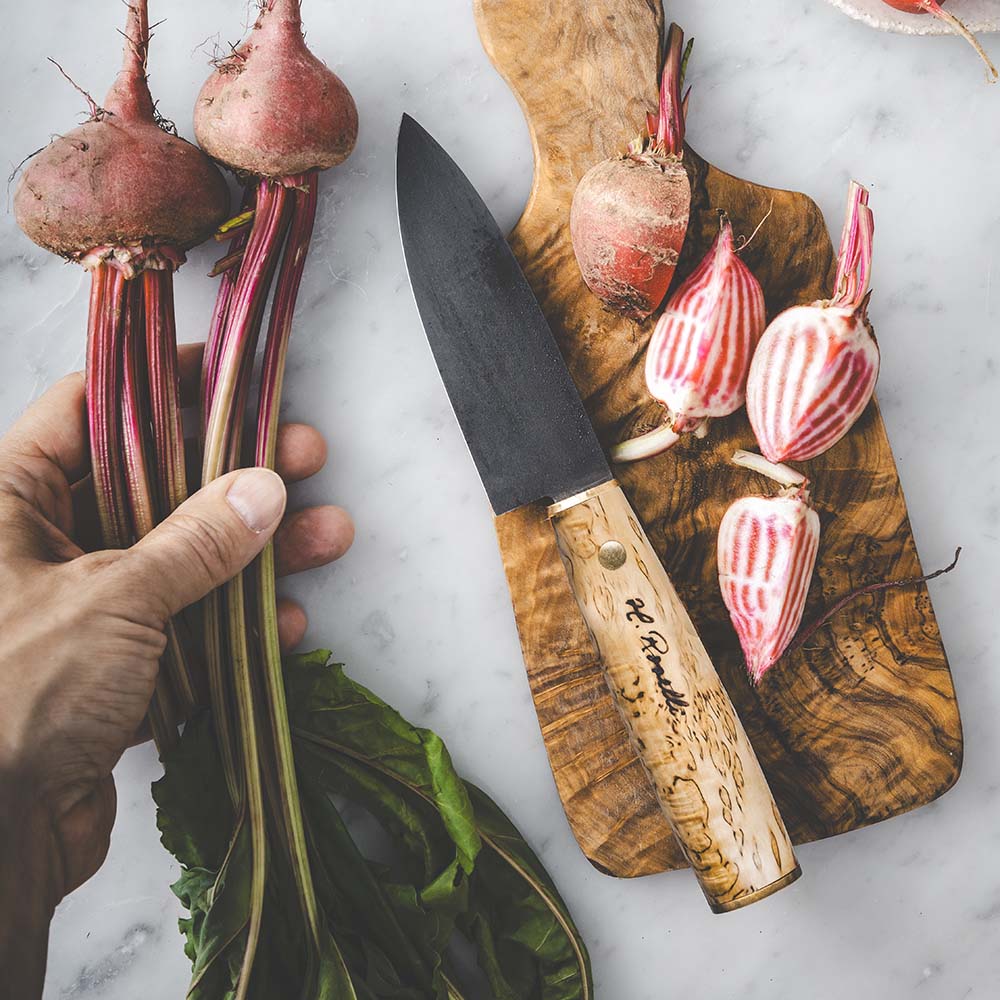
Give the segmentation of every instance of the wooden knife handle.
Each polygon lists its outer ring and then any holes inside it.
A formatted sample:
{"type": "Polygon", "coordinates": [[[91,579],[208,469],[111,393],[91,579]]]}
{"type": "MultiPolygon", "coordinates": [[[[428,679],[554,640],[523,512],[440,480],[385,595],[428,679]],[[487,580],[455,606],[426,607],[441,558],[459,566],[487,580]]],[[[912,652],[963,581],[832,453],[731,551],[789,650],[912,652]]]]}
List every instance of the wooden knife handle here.
{"type": "Polygon", "coordinates": [[[715,912],[727,912],[766,897],[794,881],[801,873],[787,831],[746,733],[698,635],[638,519],[618,485],[614,481],[551,507],[549,512],[572,589],[602,657],[607,680],[637,752],[648,771],[666,817],[715,912]]]}

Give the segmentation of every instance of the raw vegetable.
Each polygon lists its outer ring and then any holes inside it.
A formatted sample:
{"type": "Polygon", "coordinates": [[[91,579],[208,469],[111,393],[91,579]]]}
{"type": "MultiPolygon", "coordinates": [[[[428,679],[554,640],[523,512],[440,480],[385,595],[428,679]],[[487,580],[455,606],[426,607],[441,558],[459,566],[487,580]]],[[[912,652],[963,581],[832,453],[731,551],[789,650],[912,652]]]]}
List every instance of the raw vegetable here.
{"type": "MultiPolygon", "coordinates": [[[[133,0],[128,7],[123,67],[101,108],[89,98],[91,116],[85,124],[61,136],[31,160],[13,199],[18,225],[38,244],[85,267],[92,275],[87,360],[87,403],[95,492],[105,546],[123,547],[140,538],[187,497],[187,489],[177,384],[177,364],[172,285],[174,272],[184,261],[184,251],[206,239],[225,217],[229,198],[223,177],[198,148],[184,141],[156,112],[146,79],[149,26],[146,0],[133,0]]],[[[151,729],[161,750],[176,740],[176,724],[196,703],[196,687],[182,641],[183,623],[168,625],[168,648],[150,712],[151,729]]]]}
{"type": "Polygon", "coordinates": [[[670,25],[662,74],[658,116],[648,115],[646,133],[632,142],[625,153],[597,164],[583,176],[574,193],[570,217],[571,239],[583,279],[592,292],[609,306],[634,319],[645,319],[661,304],[671,283],[688,227],[691,198],[690,184],[683,162],[687,94],[681,99],[682,76],[690,49],[683,51],[683,31],[675,24],[670,25]]]}
{"type": "MultiPolygon", "coordinates": [[[[345,85],[305,46],[298,0],[264,0],[248,38],[217,64],[197,99],[194,131],[204,150],[244,180],[243,212],[219,232],[231,240],[230,251],[217,269],[223,276],[208,339],[203,374],[203,479],[205,483],[245,463],[273,467],[279,406],[292,319],[316,215],[319,172],[344,160],[355,145],[358,123],[356,107],[345,85]],[[253,449],[244,453],[243,430],[257,345],[272,284],[274,291],[265,346],[253,449]]],[[[252,568],[205,601],[205,650],[214,723],[235,825],[234,844],[247,836],[251,875],[248,918],[235,1000],[248,996],[267,903],[288,869],[306,933],[304,992],[321,995],[326,987],[347,998],[355,995],[343,956],[325,924],[311,869],[285,702],[278,635],[273,545],[269,545],[252,568]],[[280,849],[268,852],[269,841],[280,849]]]]}
{"type": "Polygon", "coordinates": [[[766,313],[763,292],[754,275],[736,253],[730,221],[722,215],[719,234],[701,264],[673,293],[655,328],[646,355],[646,383],[651,395],[665,405],[666,419],[659,428],[618,445],[612,452],[613,461],[630,462],[656,454],[674,445],[683,433],[705,434],[709,418],[730,415],[744,404],[746,381],[752,355],[765,328],[766,313]]]}
{"type": "Polygon", "coordinates": [[[755,686],[784,654],[802,647],[813,635],[856,598],[873,593],[920,584],[951,572],[957,564],[962,548],[957,549],[953,563],[943,569],[911,579],[882,581],[862,586],[836,601],[826,612],[800,631],[809,585],[814,572],[820,537],[820,520],[810,501],[807,479],[788,466],[772,463],[761,456],[739,450],[733,457],[733,463],[772,479],[784,488],[777,497],[743,497],[732,504],[723,517],[718,534],[717,553],[720,590],[741,645],[749,678],[755,686]]]}
{"type": "Polygon", "coordinates": [[[977,39],[961,21],[949,12],[944,10],[936,0],[883,0],[889,7],[912,14],[931,14],[946,23],[955,32],[967,40],[981,57],[987,69],[987,79],[991,82],[995,82],[998,76],[998,71],[977,39]]]}
{"type": "MultiPolygon", "coordinates": [[[[311,822],[310,852],[319,896],[359,996],[472,1000],[447,947],[457,933],[472,941],[493,996],[514,1000],[592,1000],[594,994],[586,948],[548,874],[509,820],[482,791],[460,780],[439,737],[413,727],[319,652],[287,659],[285,677],[303,798],[311,822]],[[391,841],[391,858],[371,862],[356,846],[347,826],[361,809],[391,841]]],[[[197,977],[192,1000],[218,1000],[234,987],[242,955],[238,937],[249,916],[249,860],[240,843],[234,851],[220,832],[231,828],[234,819],[207,714],[189,723],[179,746],[165,758],[166,774],[154,787],[163,842],[182,864],[182,876],[173,889],[192,914],[180,924],[197,977]],[[221,892],[212,893],[223,865],[227,869],[221,892]]],[[[254,996],[293,996],[302,971],[295,966],[295,900],[275,898],[266,918],[255,973],[254,996]]]]}
{"type": "Polygon", "coordinates": [[[750,366],[746,395],[747,414],[762,451],[770,462],[804,461],[822,454],[843,438],[869,404],[878,376],[880,355],[867,314],[872,253],[873,223],[866,189],[852,181],[833,299],[794,307],[780,314],[768,327],[760,341],[750,366]]]}
{"type": "Polygon", "coordinates": [[[777,497],[743,497],[730,506],[720,524],[718,539],[718,565],[720,589],[744,653],[746,667],[752,683],[756,685],[790,644],[801,623],[810,582],[814,571],[820,536],[820,519],[810,503],[806,479],[786,467],[769,468],[758,457],[739,452],[734,460],[782,481],[786,488],[777,497]]]}

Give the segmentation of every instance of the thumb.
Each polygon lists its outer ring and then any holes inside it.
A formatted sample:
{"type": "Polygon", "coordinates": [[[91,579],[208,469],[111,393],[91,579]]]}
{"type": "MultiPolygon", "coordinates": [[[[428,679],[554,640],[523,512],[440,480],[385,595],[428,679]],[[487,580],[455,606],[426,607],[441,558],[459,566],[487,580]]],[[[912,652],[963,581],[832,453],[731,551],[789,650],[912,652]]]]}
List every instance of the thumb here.
{"type": "Polygon", "coordinates": [[[131,590],[138,588],[152,602],[157,613],[168,619],[235,576],[258,555],[277,529],[285,509],[286,492],[284,483],[275,472],[261,467],[236,471],[214,481],[190,498],[144,538],[123,555],[116,568],[126,579],[131,590]]]}

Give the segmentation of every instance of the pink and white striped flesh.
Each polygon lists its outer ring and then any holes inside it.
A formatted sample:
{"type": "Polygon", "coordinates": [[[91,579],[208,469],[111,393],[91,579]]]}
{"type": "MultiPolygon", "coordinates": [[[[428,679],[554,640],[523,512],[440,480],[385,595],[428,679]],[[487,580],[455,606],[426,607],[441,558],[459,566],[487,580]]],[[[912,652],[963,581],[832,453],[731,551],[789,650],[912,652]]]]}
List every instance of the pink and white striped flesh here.
{"type": "Polygon", "coordinates": [[[743,650],[747,671],[755,686],[788,648],[800,626],[810,583],[815,567],[820,537],[820,520],[810,501],[804,480],[774,497],[745,497],[734,502],[723,517],[718,534],[718,567],[721,592],[743,650]]]}
{"type": "Polygon", "coordinates": [[[764,296],[759,282],[734,249],[733,230],[728,218],[722,217],[720,231],[706,257],[671,297],[656,326],[646,353],[645,378],[651,395],[664,404],[668,414],[663,426],[617,446],[612,453],[613,462],[630,462],[656,454],[675,444],[682,433],[703,431],[709,418],[727,416],[743,406],[750,360],[764,330],[766,318],[764,296]]]}
{"type": "Polygon", "coordinates": [[[787,309],[770,324],[760,341],[751,364],[747,384],[747,412],[762,453],[772,462],[803,461],[817,457],[845,437],[869,403],[878,377],[880,354],[867,314],[872,251],[873,222],[866,189],[852,181],[846,222],[839,257],[835,294],[833,299],[787,309]]]}

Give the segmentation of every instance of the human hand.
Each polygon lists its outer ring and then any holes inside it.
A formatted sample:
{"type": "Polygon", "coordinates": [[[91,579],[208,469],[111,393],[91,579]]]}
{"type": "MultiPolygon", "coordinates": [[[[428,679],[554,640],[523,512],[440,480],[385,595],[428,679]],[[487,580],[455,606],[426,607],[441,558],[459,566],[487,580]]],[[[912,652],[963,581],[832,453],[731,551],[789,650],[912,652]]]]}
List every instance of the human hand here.
{"type": "MultiPolygon", "coordinates": [[[[26,412],[0,443],[0,795],[0,813],[22,820],[21,829],[35,830],[29,841],[49,914],[59,900],[95,873],[106,855],[117,802],[111,772],[124,750],[135,741],[155,684],[167,620],[243,569],[275,535],[278,572],[294,573],[328,563],[346,552],[354,536],[349,516],[337,507],[318,507],[285,516],[285,488],[280,477],[266,470],[244,470],[217,480],[188,501],[141,542],[127,551],[99,550],[95,500],[88,472],[83,376],[76,374],[60,381],[26,412]]],[[[286,425],[279,432],[277,468],[284,481],[295,482],[315,474],[325,462],[326,445],[318,431],[304,425],[286,425]]],[[[280,602],[279,627],[283,647],[290,649],[305,635],[306,617],[295,603],[280,602]]],[[[196,399],[201,349],[187,348],[181,351],[182,395],[188,405],[196,399]]],[[[13,834],[0,830],[0,855],[13,834]]],[[[0,890],[9,884],[0,871],[0,890]]]]}

